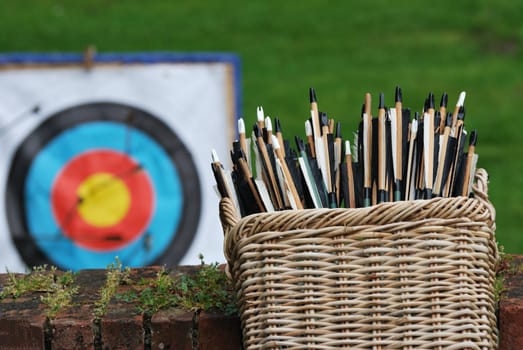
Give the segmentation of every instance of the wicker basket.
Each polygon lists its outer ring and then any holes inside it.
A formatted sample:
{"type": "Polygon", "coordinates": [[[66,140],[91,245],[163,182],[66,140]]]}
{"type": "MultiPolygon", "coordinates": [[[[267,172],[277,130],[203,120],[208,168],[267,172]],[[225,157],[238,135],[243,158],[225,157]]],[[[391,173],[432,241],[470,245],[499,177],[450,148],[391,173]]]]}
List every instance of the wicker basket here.
{"type": "Polygon", "coordinates": [[[475,198],[456,197],[380,204],[369,208],[349,209],[311,209],[258,214],[239,219],[230,200],[223,199],[220,204],[220,215],[225,235],[224,250],[239,302],[245,349],[326,349],[339,348],[364,349],[497,349],[497,341],[494,292],[494,267],[497,257],[495,238],[495,211],[487,196],[487,173],[481,168],[477,173],[474,188],[475,198]]]}

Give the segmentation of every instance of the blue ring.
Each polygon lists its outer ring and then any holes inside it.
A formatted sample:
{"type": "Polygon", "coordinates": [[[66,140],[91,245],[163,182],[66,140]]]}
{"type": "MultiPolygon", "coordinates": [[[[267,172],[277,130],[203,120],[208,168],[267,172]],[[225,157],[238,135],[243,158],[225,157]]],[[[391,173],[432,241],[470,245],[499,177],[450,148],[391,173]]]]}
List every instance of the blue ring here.
{"type": "Polygon", "coordinates": [[[139,130],[120,123],[108,121],[97,121],[80,124],[63,132],[49,142],[36,156],[29,169],[25,184],[24,197],[26,205],[26,219],[29,231],[37,245],[54,263],[66,269],[77,270],[81,268],[102,268],[113,262],[116,255],[127,266],[140,266],[149,265],[165,251],[176,234],[184,204],[182,186],[177,170],[164,149],[153,139],[139,130]],[[126,154],[140,164],[152,180],[154,199],[153,215],[147,228],[137,239],[120,249],[104,252],[91,251],[77,245],[62,233],[52,213],[51,194],[52,186],[56,177],[64,166],[73,158],[85,152],[98,149],[109,149],[126,154]],[[126,140],[130,140],[130,147],[126,150],[126,140]],[[151,241],[150,250],[144,249],[149,243],[151,241]]]}

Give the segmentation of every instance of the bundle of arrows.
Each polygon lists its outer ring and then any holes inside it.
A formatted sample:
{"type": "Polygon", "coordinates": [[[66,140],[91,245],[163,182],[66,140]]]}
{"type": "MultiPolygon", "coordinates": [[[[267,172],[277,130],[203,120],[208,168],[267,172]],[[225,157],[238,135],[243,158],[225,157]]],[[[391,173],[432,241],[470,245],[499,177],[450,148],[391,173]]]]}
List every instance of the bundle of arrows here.
{"type": "Polygon", "coordinates": [[[413,113],[402,105],[402,89],[397,87],[395,93],[395,106],[390,108],[386,107],[383,93],[379,94],[377,117],[372,115],[371,94],[366,94],[357,131],[353,132],[354,142],[342,139],[341,125],[319,110],[315,90],[310,88],[310,117],[305,122],[305,138],[295,137],[293,148],[289,140],[284,139],[279,118],[272,120],[265,115],[262,107],[257,107],[257,121],[253,126],[251,137],[247,137],[243,119],[238,119],[238,131],[239,139],[233,142],[231,153],[233,170],[225,170],[214,149],[212,153],[212,168],[220,196],[232,199],[242,216],[262,212],[290,209],[345,207],[349,208],[366,207],[384,202],[408,200],[422,200],[437,197],[468,196],[472,194],[471,188],[478,157],[475,151],[477,132],[473,129],[468,137],[464,127],[465,111],[464,102],[466,94],[462,91],[453,110],[447,110],[448,95],[444,92],[439,105],[436,109],[434,94],[430,93],[424,103],[423,111],[413,113]]]}

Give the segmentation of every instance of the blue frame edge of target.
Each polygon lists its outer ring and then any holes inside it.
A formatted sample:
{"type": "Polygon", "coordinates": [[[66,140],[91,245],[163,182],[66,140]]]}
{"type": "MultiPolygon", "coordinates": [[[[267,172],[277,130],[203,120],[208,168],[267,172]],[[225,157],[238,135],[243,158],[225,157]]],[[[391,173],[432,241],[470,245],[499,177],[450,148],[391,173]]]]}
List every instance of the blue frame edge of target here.
{"type": "MultiPolygon", "coordinates": [[[[133,52],[131,53],[97,53],[93,58],[93,63],[108,63],[135,64],[139,63],[144,64],[153,64],[165,62],[170,63],[225,63],[230,64],[233,69],[235,101],[234,100],[235,114],[237,119],[242,113],[241,65],[240,57],[234,53],[206,52],[133,52]]],[[[18,64],[22,65],[27,64],[81,64],[85,58],[83,54],[77,53],[33,53],[15,52],[13,53],[4,53],[0,54],[0,66],[10,64],[18,64]]]]}
{"type": "MultiPolygon", "coordinates": [[[[233,90],[233,96],[234,120],[241,115],[242,102],[241,89],[241,69],[240,60],[237,55],[228,53],[186,53],[164,52],[151,52],[149,53],[104,53],[96,54],[93,59],[94,64],[99,63],[140,64],[171,63],[226,63],[231,67],[233,90]]],[[[0,55],[0,66],[10,64],[19,65],[42,64],[46,65],[81,64],[84,60],[84,55],[75,53],[9,53],[0,55]]],[[[100,265],[94,265],[79,261],[80,265],[64,263],[64,258],[51,260],[38,249],[43,249],[47,255],[53,250],[48,247],[37,246],[23,253],[19,252],[27,265],[48,264],[54,264],[60,267],[75,270],[82,268],[103,267],[114,260],[109,253],[100,255],[100,265]],[[33,260],[28,260],[33,254],[37,258],[33,260]]],[[[173,265],[181,259],[179,248],[178,255],[175,259],[170,259],[157,250],[154,254],[155,258],[141,265],[138,258],[122,261],[123,265],[132,266],[150,265],[151,263],[173,265]]],[[[14,196],[12,191],[6,191],[6,203],[12,201],[14,196]]],[[[27,176],[31,170],[29,164],[24,171],[27,176]]],[[[14,239],[17,246],[24,245],[28,242],[18,242],[14,239]]],[[[21,173],[9,174],[9,179],[21,173]]],[[[19,191],[19,197],[23,196],[19,191]]],[[[23,200],[18,197],[18,201],[23,200]]],[[[51,141],[47,139],[46,143],[51,141]]],[[[138,240],[135,245],[139,244],[138,240]]]]}

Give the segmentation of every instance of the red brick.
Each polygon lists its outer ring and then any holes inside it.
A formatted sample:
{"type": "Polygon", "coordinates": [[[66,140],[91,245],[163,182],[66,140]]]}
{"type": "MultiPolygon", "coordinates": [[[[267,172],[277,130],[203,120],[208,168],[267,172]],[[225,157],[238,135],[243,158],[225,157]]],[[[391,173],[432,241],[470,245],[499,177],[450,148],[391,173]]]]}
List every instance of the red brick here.
{"type": "Polygon", "coordinates": [[[94,349],[94,338],[93,325],[92,306],[88,305],[78,305],[59,312],[55,319],[50,321],[52,329],[52,338],[51,342],[53,350],[63,349],[64,350],[74,348],[74,349],[89,350],[94,349]]]}
{"type": "Polygon", "coordinates": [[[500,303],[499,321],[500,337],[499,350],[519,350],[523,349],[523,300],[512,298],[502,299],[500,303]]]}
{"type": "MultiPolygon", "coordinates": [[[[101,318],[100,327],[102,347],[105,350],[119,349],[124,350],[143,349],[145,342],[144,340],[145,336],[143,316],[139,314],[135,305],[119,301],[116,297],[113,297],[107,307],[105,315],[101,318]]],[[[132,269],[129,277],[134,284],[138,283],[143,279],[154,279],[160,267],[156,266],[139,269],[132,269]]],[[[116,295],[121,294],[133,288],[133,286],[126,285],[122,285],[117,288],[116,295]]]]}
{"type": "Polygon", "coordinates": [[[142,315],[136,313],[133,305],[123,304],[111,304],[101,322],[101,332],[103,349],[112,350],[120,349],[124,350],[144,350],[144,338],[143,319],[142,315]]]}
{"type": "Polygon", "coordinates": [[[183,275],[193,276],[200,270],[201,266],[199,265],[191,266],[193,265],[181,265],[179,266],[173,267],[170,271],[169,275],[174,279],[175,279],[183,275]]]}
{"type": "Polygon", "coordinates": [[[242,343],[240,323],[238,316],[227,316],[222,314],[214,313],[201,312],[198,321],[198,350],[224,350],[241,349],[241,341],[242,343]]]}
{"type": "Polygon", "coordinates": [[[90,350],[94,349],[93,311],[95,301],[99,299],[99,290],[105,284],[106,274],[106,270],[102,269],[94,269],[90,270],[83,270],[77,273],[75,283],[79,288],[78,292],[73,298],[72,303],[73,307],[68,307],[60,311],[50,322],[52,329],[52,338],[51,342],[53,350],[76,348],[74,349],[90,350]]]}
{"type": "Polygon", "coordinates": [[[73,302],[79,301],[78,302],[88,303],[93,302],[99,299],[99,292],[101,288],[105,285],[106,277],[106,269],[90,269],[86,270],[83,270],[76,273],[75,284],[79,286],[79,293],[73,297],[73,302]]]}
{"type": "Polygon", "coordinates": [[[513,274],[508,273],[505,278],[506,293],[503,295],[499,304],[499,331],[500,335],[499,350],[519,350],[523,349],[523,264],[523,256],[513,256],[511,263],[511,267],[508,272],[513,272],[513,274]]]}
{"type": "Polygon", "coordinates": [[[0,349],[20,349],[29,350],[36,349],[40,350],[45,348],[46,315],[40,306],[39,297],[40,293],[35,293],[29,296],[16,299],[4,299],[0,305],[0,349]]]}
{"type": "Polygon", "coordinates": [[[165,310],[162,310],[153,315],[151,319],[151,349],[166,349],[191,350],[193,341],[193,319],[195,313],[177,309],[169,309],[165,310]]]}
{"type": "Polygon", "coordinates": [[[143,279],[155,279],[158,273],[162,268],[161,266],[147,266],[149,267],[145,267],[137,269],[132,269],[131,268],[129,277],[132,282],[133,280],[133,283],[138,283],[143,279]]]}

